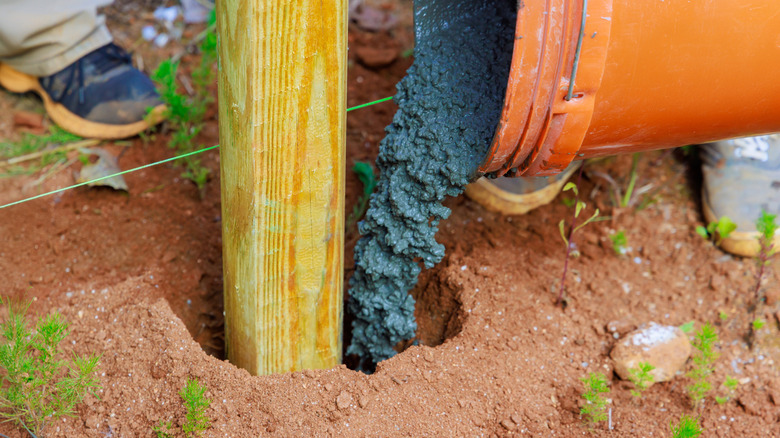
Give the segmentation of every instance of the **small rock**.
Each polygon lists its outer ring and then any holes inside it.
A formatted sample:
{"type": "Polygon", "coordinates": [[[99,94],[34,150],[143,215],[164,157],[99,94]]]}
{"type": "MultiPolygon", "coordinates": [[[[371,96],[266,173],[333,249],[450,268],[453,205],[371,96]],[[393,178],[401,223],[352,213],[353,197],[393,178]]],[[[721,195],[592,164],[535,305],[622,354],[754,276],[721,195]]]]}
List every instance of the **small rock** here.
{"type": "Polygon", "coordinates": [[[24,127],[34,129],[43,129],[43,122],[44,118],[42,114],[39,114],[27,111],[18,111],[13,114],[13,122],[14,126],[20,127],[24,127]]]}
{"type": "Polygon", "coordinates": [[[352,395],[346,391],[342,391],[338,396],[336,400],[336,405],[339,410],[344,410],[348,408],[351,404],[353,400],[352,395]]]}
{"type": "Polygon", "coordinates": [[[424,354],[424,359],[429,362],[433,362],[434,360],[434,356],[433,351],[429,350],[426,350],[424,354]]]}
{"type": "Polygon", "coordinates": [[[358,46],[354,49],[357,58],[359,62],[369,68],[378,68],[386,66],[390,64],[396,60],[400,53],[398,48],[383,48],[368,46],[358,46]]]}
{"type": "Polygon", "coordinates": [[[500,425],[507,430],[512,431],[510,430],[514,430],[516,426],[515,423],[508,419],[505,419],[500,422],[500,425]]]}
{"type": "Polygon", "coordinates": [[[363,408],[367,407],[369,403],[369,400],[367,396],[362,396],[364,397],[360,397],[359,402],[360,407],[363,408]]]}
{"type": "Polygon", "coordinates": [[[615,320],[607,323],[606,330],[611,333],[616,333],[621,337],[632,331],[636,329],[635,325],[629,322],[622,320],[615,320]]]}
{"type": "Polygon", "coordinates": [[[624,380],[628,380],[630,376],[630,369],[637,368],[640,362],[646,362],[656,367],[651,372],[655,382],[669,381],[673,378],[678,370],[684,365],[691,353],[691,346],[687,337],[679,328],[672,326],[664,326],[651,322],[647,327],[631,332],[615,345],[610,355],[614,362],[615,372],[624,380]]]}
{"type": "Polygon", "coordinates": [[[99,427],[99,423],[100,423],[97,415],[88,415],[85,420],[85,426],[89,429],[96,429],[99,427]]]}
{"type": "Polygon", "coordinates": [[[327,383],[324,385],[324,389],[329,392],[330,391],[333,389],[333,385],[331,383],[327,383]]]}
{"type": "Polygon", "coordinates": [[[598,243],[599,239],[598,235],[595,232],[586,230],[582,232],[582,237],[584,241],[594,245],[598,243]]]}
{"type": "Polygon", "coordinates": [[[163,254],[161,259],[163,263],[168,263],[174,260],[177,256],[177,252],[173,250],[169,249],[164,253],[163,254]]]}
{"type": "Polygon", "coordinates": [[[768,306],[774,306],[780,299],[780,288],[769,287],[765,292],[766,304],[768,306]]]}
{"type": "Polygon", "coordinates": [[[467,401],[464,399],[460,399],[458,400],[458,404],[461,408],[465,408],[467,405],[467,401]]]}
{"type": "Polygon", "coordinates": [[[593,324],[593,329],[596,333],[597,335],[601,336],[605,334],[606,333],[604,327],[603,327],[599,324],[593,324]]]}
{"type": "Polygon", "coordinates": [[[715,274],[711,276],[710,281],[710,288],[715,291],[719,291],[723,290],[725,282],[725,280],[723,276],[718,274],[715,274]]]}
{"type": "Polygon", "coordinates": [[[515,413],[510,416],[511,419],[515,424],[520,425],[522,424],[522,418],[519,414],[515,413]]]}

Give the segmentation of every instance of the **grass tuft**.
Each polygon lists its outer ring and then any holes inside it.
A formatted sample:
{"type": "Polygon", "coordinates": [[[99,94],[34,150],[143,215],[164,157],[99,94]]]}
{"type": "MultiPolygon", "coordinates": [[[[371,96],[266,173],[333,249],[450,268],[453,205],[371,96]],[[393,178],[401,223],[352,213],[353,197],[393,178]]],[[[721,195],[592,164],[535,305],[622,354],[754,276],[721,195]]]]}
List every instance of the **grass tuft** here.
{"type": "Polygon", "coordinates": [[[50,423],[64,416],[74,416],[75,406],[82,402],[88,392],[98,397],[96,391],[100,387],[95,373],[100,359],[99,355],[75,356],[70,360],[64,360],[59,345],[67,337],[69,325],[59,313],[55,312],[39,318],[32,330],[26,314],[30,304],[16,305],[8,304],[8,318],[0,324],[0,334],[2,341],[0,348],[0,418],[23,428],[34,435],[40,435],[50,423]]]}

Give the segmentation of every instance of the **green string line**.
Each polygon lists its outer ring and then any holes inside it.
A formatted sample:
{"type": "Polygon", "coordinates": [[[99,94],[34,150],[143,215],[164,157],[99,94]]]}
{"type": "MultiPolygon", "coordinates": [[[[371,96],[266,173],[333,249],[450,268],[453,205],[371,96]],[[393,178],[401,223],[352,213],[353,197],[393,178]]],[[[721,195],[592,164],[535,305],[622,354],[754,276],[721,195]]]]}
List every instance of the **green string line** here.
{"type": "MultiPolygon", "coordinates": [[[[201,153],[218,148],[221,145],[215,145],[162,160],[112,174],[51,191],[27,198],[0,206],[1,209],[17,205],[51,195],[98,182],[114,177],[123,175],[172,161],[201,153]]],[[[391,100],[393,97],[392,96],[355,106],[347,109],[346,112],[348,112],[391,100]]]]}

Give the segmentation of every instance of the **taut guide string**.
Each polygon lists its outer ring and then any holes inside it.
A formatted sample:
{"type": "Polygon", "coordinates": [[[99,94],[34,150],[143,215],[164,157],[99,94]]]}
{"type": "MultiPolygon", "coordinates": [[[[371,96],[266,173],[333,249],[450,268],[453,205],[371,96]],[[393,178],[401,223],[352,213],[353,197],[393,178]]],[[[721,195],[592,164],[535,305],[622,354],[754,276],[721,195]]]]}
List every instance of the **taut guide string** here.
{"type": "MultiPolygon", "coordinates": [[[[13,206],[51,195],[80,187],[114,177],[123,175],[179,159],[198,154],[214,149],[219,148],[219,145],[215,145],[187,153],[162,160],[151,163],[127,170],[112,174],[51,191],[10,203],[2,205],[0,205],[0,209],[2,209],[13,206]]],[[[390,96],[370,102],[355,106],[347,109],[346,112],[348,112],[377,104],[391,100],[394,97],[390,96]]]]}

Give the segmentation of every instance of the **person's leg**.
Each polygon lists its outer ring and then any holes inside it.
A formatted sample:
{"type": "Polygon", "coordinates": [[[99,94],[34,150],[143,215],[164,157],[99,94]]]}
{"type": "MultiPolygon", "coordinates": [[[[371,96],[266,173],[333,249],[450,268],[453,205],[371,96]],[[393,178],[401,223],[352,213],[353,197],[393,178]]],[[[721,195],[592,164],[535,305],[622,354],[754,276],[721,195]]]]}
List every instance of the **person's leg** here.
{"type": "Polygon", "coordinates": [[[100,0],[0,0],[0,62],[8,65],[20,72],[38,77],[49,76],[65,68],[89,53],[111,42],[112,37],[105,25],[105,18],[97,13],[97,7],[111,2],[100,0]]]}
{"type": "MultiPolygon", "coordinates": [[[[758,232],[755,224],[762,211],[775,215],[780,214],[780,134],[774,134],[723,141],[701,146],[703,179],[702,198],[704,217],[708,223],[726,216],[737,225],[737,229],[728,236],[720,241],[720,246],[726,251],[737,255],[753,257],[759,253],[758,232]]],[[[775,235],[775,245],[780,244],[780,236],[775,235]]]]}
{"type": "Polygon", "coordinates": [[[53,122],[68,131],[83,137],[110,139],[132,137],[164,119],[166,112],[153,83],[146,75],[133,67],[130,55],[114,44],[101,16],[97,15],[96,7],[107,2],[102,0],[0,0],[0,86],[17,93],[34,92],[41,96],[46,110],[53,122]]]}

